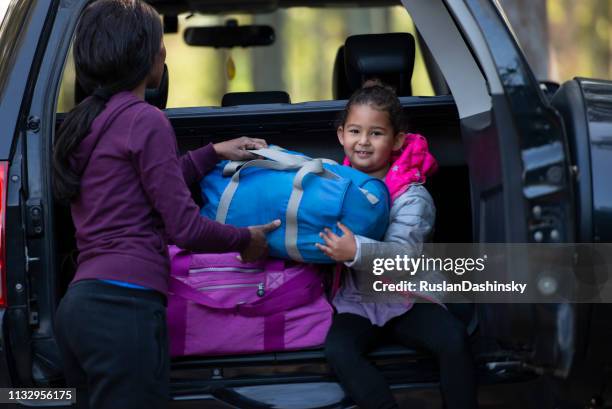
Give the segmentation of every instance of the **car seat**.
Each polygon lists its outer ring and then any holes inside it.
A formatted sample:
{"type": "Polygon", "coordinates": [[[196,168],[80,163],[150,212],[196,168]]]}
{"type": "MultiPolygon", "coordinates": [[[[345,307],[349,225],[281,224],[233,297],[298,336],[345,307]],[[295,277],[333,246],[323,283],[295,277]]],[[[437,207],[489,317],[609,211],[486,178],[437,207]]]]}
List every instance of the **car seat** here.
{"type": "Polygon", "coordinates": [[[227,93],[222,97],[221,106],[226,107],[240,105],[260,104],[279,103],[291,103],[289,94],[284,91],[258,91],[254,92],[235,92],[227,93]]]}
{"type": "Polygon", "coordinates": [[[398,96],[412,96],[411,82],[415,59],[415,39],[410,33],[387,33],[385,34],[374,34],[356,35],[348,37],[344,46],[344,64],[348,94],[351,94],[362,86],[365,81],[372,78],[377,78],[394,88],[398,96]]]}
{"type": "MultiPolygon", "coordinates": [[[[147,88],[145,92],[145,100],[150,104],[160,109],[165,109],[167,103],[169,84],[169,78],[167,65],[164,63],[164,70],[159,88],[147,88]]],[[[75,105],[79,103],[92,93],[94,90],[87,90],[79,83],[78,78],[75,81],[75,105]]]]}
{"type": "Polygon", "coordinates": [[[347,99],[350,97],[351,93],[347,80],[345,65],[344,48],[344,44],[338,49],[334,63],[332,78],[332,94],[334,99],[338,100],[347,99]]]}

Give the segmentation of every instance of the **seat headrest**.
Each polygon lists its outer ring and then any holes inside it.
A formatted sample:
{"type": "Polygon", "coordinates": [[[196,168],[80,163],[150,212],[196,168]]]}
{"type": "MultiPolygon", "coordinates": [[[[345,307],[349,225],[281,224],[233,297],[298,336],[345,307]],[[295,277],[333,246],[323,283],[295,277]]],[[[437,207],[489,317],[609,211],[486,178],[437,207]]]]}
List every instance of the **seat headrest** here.
{"type": "Polygon", "coordinates": [[[226,107],[230,106],[258,104],[279,103],[291,103],[289,94],[284,91],[258,91],[254,92],[237,92],[227,93],[222,97],[221,106],[226,107]]]}
{"type": "Polygon", "coordinates": [[[366,80],[372,78],[377,78],[394,88],[398,96],[407,96],[412,95],[411,82],[415,57],[415,39],[410,33],[387,33],[385,34],[374,34],[356,35],[348,37],[345,43],[345,67],[348,84],[351,93],[359,89],[366,80]]]}
{"type": "Polygon", "coordinates": [[[145,92],[145,100],[150,104],[160,109],[165,109],[167,104],[169,84],[169,80],[168,69],[166,64],[164,64],[164,69],[160,83],[159,88],[147,88],[145,92]]]}
{"type": "MultiPolygon", "coordinates": [[[[165,109],[166,107],[168,95],[169,81],[168,69],[166,64],[164,64],[164,70],[159,88],[147,88],[145,92],[145,98],[146,102],[160,109],[165,109]]],[[[79,103],[92,93],[91,92],[87,92],[81,85],[77,79],[75,82],[75,105],[79,103]]]]}
{"type": "Polygon", "coordinates": [[[333,98],[337,100],[340,99],[348,99],[351,94],[346,75],[345,65],[344,48],[344,44],[338,49],[334,63],[332,81],[332,90],[333,98]]]}

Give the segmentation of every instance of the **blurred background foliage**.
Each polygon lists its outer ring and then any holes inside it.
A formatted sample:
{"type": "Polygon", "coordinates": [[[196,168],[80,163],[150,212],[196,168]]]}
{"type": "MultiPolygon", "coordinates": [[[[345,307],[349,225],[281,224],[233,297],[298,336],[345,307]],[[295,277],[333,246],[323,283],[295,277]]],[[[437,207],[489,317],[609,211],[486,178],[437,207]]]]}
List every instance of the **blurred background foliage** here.
{"type": "MultiPolygon", "coordinates": [[[[234,15],[219,17],[182,15],[179,19],[179,34],[166,34],[167,60],[170,77],[169,107],[208,105],[219,105],[224,93],[242,91],[286,90],[294,102],[332,99],[332,73],[334,60],[338,49],[349,35],[383,32],[414,32],[414,26],[406,10],[399,6],[390,8],[340,9],[293,8],[260,15],[234,15]],[[230,18],[237,19],[239,24],[268,24],[276,29],[276,41],[272,46],[247,48],[219,49],[189,46],[183,40],[183,30],[189,26],[223,24],[230,18]],[[230,80],[227,73],[228,58],[233,59],[236,69],[236,77],[230,80]]],[[[432,89],[422,61],[419,57],[416,62],[413,80],[414,93],[418,95],[432,95],[432,89]]]]}
{"type": "Polygon", "coordinates": [[[612,0],[547,0],[550,58],[549,77],[558,82],[562,82],[577,76],[607,79],[612,79],[612,0]]]}
{"type": "MultiPolygon", "coordinates": [[[[308,101],[332,99],[332,70],[337,51],[347,37],[354,34],[393,32],[415,32],[413,23],[405,9],[399,6],[382,8],[302,8],[282,9],[270,14],[209,16],[187,14],[179,16],[179,33],[165,35],[170,81],[168,107],[219,106],[223,93],[241,91],[286,90],[294,103],[308,101]],[[276,30],[276,43],[267,47],[235,48],[230,50],[190,46],[183,41],[183,32],[188,26],[221,25],[231,18],[238,20],[238,24],[269,24],[276,30]],[[227,66],[231,57],[236,68],[236,76],[232,79],[228,77],[227,66]]],[[[562,82],[576,76],[612,78],[612,0],[500,0],[501,5],[507,13],[520,43],[538,78],[562,82]]],[[[415,95],[426,96],[434,94],[418,48],[412,84],[415,95]]],[[[58,109],[61,113],[73,107],[74,69],[71,57],[66,66],[58,109]]]]}

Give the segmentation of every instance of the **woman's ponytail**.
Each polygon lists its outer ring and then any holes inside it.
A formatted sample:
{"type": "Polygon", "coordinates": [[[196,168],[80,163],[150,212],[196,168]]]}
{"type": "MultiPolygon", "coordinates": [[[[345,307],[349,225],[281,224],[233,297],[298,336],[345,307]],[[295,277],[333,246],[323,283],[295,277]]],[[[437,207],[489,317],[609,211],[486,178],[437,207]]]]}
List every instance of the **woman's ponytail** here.
{"type": "Polygon", "coordinates": [[[96,117],[104,110],[106,103],[102,98],[92,97],[87,98],[70,111],[65,118],[58,131],[54,144],[53,171],[54,175],[53,180],[53,188],[56,199],[64,203],[70,202],[78,194],[80,185],[80,175],[74,171],[69,162],[70,156],[88,134],[92,124],[96,117]]]}

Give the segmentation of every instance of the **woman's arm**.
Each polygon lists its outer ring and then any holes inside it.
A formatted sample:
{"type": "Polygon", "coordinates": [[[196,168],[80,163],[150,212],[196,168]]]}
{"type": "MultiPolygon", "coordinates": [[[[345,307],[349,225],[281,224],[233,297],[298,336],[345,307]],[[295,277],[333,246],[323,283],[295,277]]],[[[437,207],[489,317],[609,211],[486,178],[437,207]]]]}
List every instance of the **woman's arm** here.
{"type": "Polygon", "coordinates": [[[164,114],[152,107],[147,106],[141,110],[135,118],[127,140],[127,147],[140,178],[143,188],[155,210],[160,214],[169,238],[178,246],[189,250],[211,252],[243,251],[247,246],[251,235],[247,228],[240,228],[215,222],[201,216],[188,188],[176,152],[176,141],[173,129],[164,114]]]}
{"type": "Polygon", "coordinates": [[[198,182],[215,167],[219,160],[245,160],[256,159],[255,155],[247,151],[249,149],[259,149],[268,147],[266,141],[262,139],[245,137],[238,138],[214,144],[209,144],[205,146],[189,152],[180,157],[180,164],[186,184],[190,186],[198,182]]]}
{"type": "Polygon", "coordinates": [[[198,182],[217,165],[220,159],[215,150],[213,144],[208,144],[205,146],[186,153],[179,158],[180,167],[182,171],[183,177],[187,186],[190,186],[198,182]]]}

